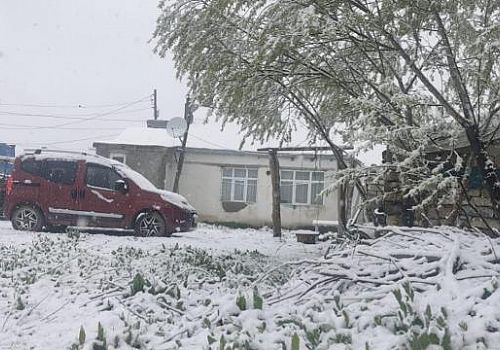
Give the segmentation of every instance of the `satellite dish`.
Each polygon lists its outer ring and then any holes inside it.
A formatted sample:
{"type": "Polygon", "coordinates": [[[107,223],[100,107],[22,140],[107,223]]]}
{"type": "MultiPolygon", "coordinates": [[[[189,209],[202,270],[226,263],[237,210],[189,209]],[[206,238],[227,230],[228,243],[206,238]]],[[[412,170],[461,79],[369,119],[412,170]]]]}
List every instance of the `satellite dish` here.
{"type": "Polygon", "coordinates": [[[168,134],[175,138],[179,137],[183,135],[187,128],[187,123],[184,118],[177,117],[168,121],[166,127],[168,134]]]}

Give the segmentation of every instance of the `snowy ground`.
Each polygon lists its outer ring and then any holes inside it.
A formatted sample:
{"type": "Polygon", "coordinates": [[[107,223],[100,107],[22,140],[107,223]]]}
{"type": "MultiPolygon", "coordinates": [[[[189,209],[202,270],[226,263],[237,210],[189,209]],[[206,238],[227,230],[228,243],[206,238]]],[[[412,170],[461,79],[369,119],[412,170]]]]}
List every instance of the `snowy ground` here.
{"type": "Polygon", "coordinates": [[[169,238],[142,238],[73,232],[68,234],[25,233],[13,231],[8,222],[0,222],[0,349],[261,349],[265,350],[346,349],[426,349],[429,344],[436,349],[495,349],[500,342],[500,295],[498,284],[500,244],[485,237],[451,228],[424,230],[392,228],[386,236],[356,244],[340,240],[312,245],[303,245],[296,242],[292,233],[287,232],[282,240],[274,239],[270,230],[239,230],[207,226],[169,238]]]}
{"type": "MultiPolygon", "coordinates": [[[[146,320],[147,316],[137,316],[133,305],[125,305],[121,295],[130,293],[130,284],[137,273],[150,276],[153,269],[158,269],[159,274],[155,278],[168,278],[172,271],[181,268],[205,269],[209,271],[205,279],[215,278],[216,283],[220,281],[218,267],[219,261],[210,261],[211,257],[217,255],[227,259],[234,255],[236,262],[249,272],[263,272],[270,266],[303,258],[318,258],[324,253],[327,244],[307,245],[297,243],[291,235],[287,234],[281,239],[274,239],[270,230],[242,230],[208,226],[203,226],[192,232],[177,234],[170,238],[139,238],[125,235],[93,234],[81,233],[69,238],[67,234],[33,233],[14,231],[8,221],[0,221],[0,349],[58,349],[68,348],[76,341],[81,325],[90,337],[95,338],[98,322],[102,323],[108,338],[122,337],[121,331],[127,330],[127,325],[146,320]],[[176,248],[179,252],[179,258],[168,259],[176,248]],[[179,259],[179,266],[172,266],[174,261],[179,259]],[[183,260],[201,259],[197,262],[183,260]],[[235,249],[242,252],[235,255],[235,249]],[[245,257],[247,250],[250,255],[245,257]]],[[[201,349],[207,342],[207,333],[184,348],[201,349]]],[[[155,349],[169,349],[177,346],[157,340],[154,344],[143,347],[155,349]]],[[[194,298],[206,300],[212,293],[211,288],[205,292],[201,289],[194,298]]],[[[163,289],[177,283],[157,280],[154,287],[163,289]]],[[[176,271],[176,279],[189,278],[189,272],[176,271]]],[[[142,330],[137,329],[137,342],[141,344],[140,334],[142,330]]],[[[234,262],[230,261],[224,269],[233,268],[234,262]]],[[[118,341],[122,348],[128,348],[122,339],[118,341]]],[[[167,317],[164,313],[158,316],[163,321],[167,317]]],[[[221,286],[216,286],[215,293],[220,293],[221,286]]],[[[193,314],[201,311],[196,307],[193,314]]],[[[179,315],[185,311],[173,312],[179,315]]],[[[238,290],[237,284],[231,289],[238,290]]],[[[125,339],[131,343],[136,340],[125,339]]],[[[176,325],[175,329],[183,327],[176,325]]]]}
{"type": "MultiPolygon", "coordinates": [[[[159,251],[163,245],[170,247],[177,245],[194,247],[202,249],[212,249],[218,252],[225,252],[230,253],[236,249],[241,250],[257,250],[261,253],[274,258],[287,260],[292,259],[317,257],[322,254],[327,247],[327,244],[307,245],[297,243],[295,237],[291,236],[289,232],[285,232],[283,239],[272,239],[272,230],[266,229],[257,230],[253,229],[232,229],[224,227],[202,225],[194,231],[174,234],[171,238],[156,237],[148,238],[134,237],[130,233],[110,232],[106,234],[88,234],[80,242],[80,246],[103,254],[107,254],[121,246],[131,246],[152,251],[159,251]]],[[[27,233],[13,230],[9,221],[0,221],[0,244],[17,246],[29,244],[41,233],[27,233]]],[[[57,234],[48,233],[43,235],[49,237],[57,237],[57,234]]]]}

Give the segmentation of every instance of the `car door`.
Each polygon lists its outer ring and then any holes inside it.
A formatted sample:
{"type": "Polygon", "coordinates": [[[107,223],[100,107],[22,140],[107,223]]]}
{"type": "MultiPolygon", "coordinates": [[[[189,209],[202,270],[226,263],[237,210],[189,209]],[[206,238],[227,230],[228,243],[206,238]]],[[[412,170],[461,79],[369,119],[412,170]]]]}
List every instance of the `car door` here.
{"type": "Polygon", "coordinates": [[[83,186],[81,191],[80,200],[80,207],[81,220],[86,219],[87,226],[102,227],[122,227],[128,205],[128,194],[114,189],[116,180],[125,180],[112,168],[101,164],[91,163],[87,162],[85,166],[83,186]]]}
{"type": "Polygon", "coordinates": [[[69,160],[64,160],[48,159],[43,162],[42,173],[43,180],[40,185],[40,194],[42,205],[46,208],[50,221],[71,225],[76,223],[78,212],[78,185],[76,181],[77,175],[78,165],[77,161],[69,160]]]}

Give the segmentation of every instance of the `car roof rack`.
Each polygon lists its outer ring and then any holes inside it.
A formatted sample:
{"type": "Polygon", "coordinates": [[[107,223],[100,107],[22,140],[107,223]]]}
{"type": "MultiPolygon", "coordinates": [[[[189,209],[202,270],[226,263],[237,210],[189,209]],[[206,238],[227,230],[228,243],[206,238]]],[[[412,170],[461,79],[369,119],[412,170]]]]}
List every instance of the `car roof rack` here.
{"type": "Polygon", "coordinates": [[[34,154],[50,153],[69,154],[86,156],[98,158],[103,159],[107,159],[107,158],[96,154],[84,152],[75,151],[63,150],[57,150],[41,148],[37,148],[35,149],[24,149],[25,153],[34,154]]]}

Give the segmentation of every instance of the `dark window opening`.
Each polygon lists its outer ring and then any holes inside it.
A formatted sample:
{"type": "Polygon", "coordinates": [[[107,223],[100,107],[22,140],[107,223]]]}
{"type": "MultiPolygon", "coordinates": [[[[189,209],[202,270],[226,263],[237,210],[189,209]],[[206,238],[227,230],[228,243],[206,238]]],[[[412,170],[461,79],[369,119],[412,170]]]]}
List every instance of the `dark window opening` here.
{"type": "Polygon", "coordinates": [[[75,179],[77,166],[76,162],[66,161],[51,160],[47,160],[45,165],[44,178],[52,182],[66,184],[70,185],[74,183],[75,179]]]}
{"type": "Polygon", "coordinates": [[[90,186],[114,190],[115,182],[121,179],[121,176],[112,169],[104,166],[92,164],[88,164],[86,174],[86,184],[90,186]]]}
{"type": "Polygon", "coordinates": [[[42,176],[42,161],[38,160],[36,160],[33,158],[29,158],[24,160],[21,162],[21,169],[26,172],[30,174],[38,176],[42,176]]]}

